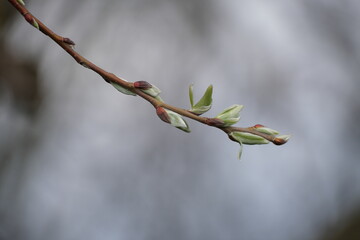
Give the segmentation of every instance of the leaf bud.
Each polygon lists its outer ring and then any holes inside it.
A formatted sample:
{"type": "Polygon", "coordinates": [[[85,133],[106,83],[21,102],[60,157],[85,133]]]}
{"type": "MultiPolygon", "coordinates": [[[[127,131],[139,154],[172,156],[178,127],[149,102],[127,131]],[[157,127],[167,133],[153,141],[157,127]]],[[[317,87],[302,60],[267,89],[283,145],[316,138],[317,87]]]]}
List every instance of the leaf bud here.
{"type": "Polygon", "coordinates": [[[137,95],[133,92],[123,87],[117,83],[113,82],[110,82],[110,84],[120,92],[124,94],[129,95],[135,96],[137,95]]]}
{"type": "Polygon", "coordinates": [[[192,83],[189,87],[189,95],[191,108],[189,111],[197,115],[200,115],[210,110],[210,109],[212,105],[212,98],[213,86],[211,85],[207,88],[204,94],[200,100],[194,105],[193,98],[193,86],[192,83]]]}
{"type": "Polygon", "coordinates": [[[30,23],[31,25],[39,30],[40,30],[39,25],[35,19],[33,18],[32,17],[32,22],[30,23]]]}
{"type": "Polygon", "coordinates": [[[63,38],[63,40],[62,41],[67,44],[71,46],[74,46],[76,44],[69,38],[63,38]]]}
{"type": "Polygon", "coordinates": [[[275,139],[274,137],[273,143],[276,145],[282,145],[286,143],[290,138],[292,136],[288,135],[283,135],[276,137],[275,139]]]}
{"type": "Polygon", "coordinates": [[[23,15],[26,21],[39,30],[39,26],[37,22],[32,15],[28,12],[27,12],[23,15]]]}
{"type": "MultiPolygon", "coordinates": [[[[150,88],[146,89],[141,89],[143,92],[155,98],[158,97],[161,92],[161,90],[155,86],[150,84],[151,86],[150,88]]],[[[135,88],[135,85],[134,86],[135,88]]]]}
{"type": "Polygon", "coordinates": [[[240,112],[243,108],[243,105],[240,105],[236,104],[227,108],[222,112],[215,117],[223,121],[224,123],[223,127],[231,126],[232,125],[236,123],[240,120],[240,112]]]}
{"type": "Polygon", "coordinates": [[[190,132],[189,126],[188,125],[184,119],[179,114],[174,112],[170,110],[168,110],[162,107],[157,107],[156,110],[156,112],[159,118],[163,121],[172,125],[173,126],[186,132],[190,132]]]}
{"type": "Polygon", "coordinates": [[[257,131],[263,133],[273,136],[278,135],[279,133],[279,132],[275,130],[264,126],[260,124],[256,124],[253,128],[257,131]]]}
{"type": "Polygon", "coordinates": [[[163,107],[157,107],[156,110],[156,112],[159,118],[163,121],[167,123],[171,123],[170,121],[170,117],[166,111],[163,107]]]}
{"type": "Polygon", "coordinates": [[[25,19],[28,23],[32,24],[33,18],[29,12],[28,12],[23,15],[25,19]]]}
{"type": "Polygon", "coordinates": [[[146,81],[137,81],[133,83],[135,88],[141,89],[143,90],[147,90],[151,88],[152,86],[151,84],[146,81]]]}
{"type": "Polygon", "coordinates": [[[264,138],[260,136],[249,133],[241,132],[232,132],[229,134],[229,138],[234,141],[236,141],[243,144],[253,145],[258,144],[267,144],[270,142],[264,138]]]}

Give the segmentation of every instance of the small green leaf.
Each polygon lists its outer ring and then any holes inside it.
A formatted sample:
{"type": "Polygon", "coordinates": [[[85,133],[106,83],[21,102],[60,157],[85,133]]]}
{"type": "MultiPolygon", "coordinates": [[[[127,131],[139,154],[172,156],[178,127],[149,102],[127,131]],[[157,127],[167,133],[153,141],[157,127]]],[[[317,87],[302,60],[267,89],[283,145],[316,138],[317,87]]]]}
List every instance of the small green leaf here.
{"type": "Polygon", "coordinates": [[[194,86],[190,85],[189,90],[189,97],[190,99],[191,109],[190,111],[196,114],[200,115],[206,112],[211,109],[212,103],[212,98],[213,86],[211,85],[207,88],[204,94],[200,100],[194,105],[193,102],[193,87],[194,86]]]}
{"type": "Polygon", "coordinates": [[[275,136],[279,134],[279,132],[273,129],[265,127],[256,127],[255,130],[259,132],[274,136],[275,136]]]}
{"type": "Polygon", "coordinates": [[[239,105],[235,104],[227,108],[222,112],[215,117],[216,118],[221,119],[224,123],[224,127],[230,126],[236,123],[240,120],[240,112],[243,108],[243,105],[239,105]]]}
{"type": "Polygon", "coordinates": [[[136,96],[136,94],[129,90],[125,88],[114,82],[110,82],[112,86],[122,93],[127,95],[131,95],[136,96]]]}
{"type": "Polygon", "coordinates": [[[154,85],[150,85],[152,86],[148,89],[141,89],[143,92],[151,96],[156,98],[161,92],[161,90],[155,86],[154,85]]]}
{"type": "Polygon", "coordinates": [[[161,102],[165,102],[164,101],[160,96],[159,94],[158,96],[154,97],[156,99],[161,102]]]}
{"type": "Polygon", "coordinates": [[[236,117],[238,118],[228,118],[223,120],[225,124],[224,123],[224,127],[230,126],[236,124],[240,119],[240,117],[236,117]]]}
{"type": "Polygon", "coordinates": [[[173,126],[186,132],[190,132],[189,126],[188,125],[184,119],[179,114],[172,111],[164,108],[162,107],[157,107],[156,110],[156,112],[159,118],[163,121],[172,125],[173,126]]]}
{"type": "Polygon", "coordinates": [[[211,106],[211,105],[209,106],[203,106],[195,108],[192,108],[190,111],[198,115],[200,115],[210,110],[211,106]]]}
{"type": "Polygon", "coordinates": [[[178,114],[170,110],[165,109],[170,119],[170,124],[175,127],[180,129],[186,132],[190,132],[189,126],[188,125],[184,119],[178,114]]]}
{"type": "Polygon", "coordinates": [[[229,135],[238,142],[244,144],[250,145],[259,144],[267,144],[270,142],[264,138],[260,136],[255,135],[250,133],[240,132],[231,132],[229,135]]]}
{"type": "Polygon", "coordinates": [[[194,106],[194,108],[197,108],[205,106],[211,106],[212,102],[212,99],[213,87],[211,84],[206,90],[203,96],[194,106]]]}
{"type": "Polygon", "coordinates": [[[191,108],[193,108],[194,104],[193,103],[193,85],[192,83],[189,87],[189,96],[191,108]]]}

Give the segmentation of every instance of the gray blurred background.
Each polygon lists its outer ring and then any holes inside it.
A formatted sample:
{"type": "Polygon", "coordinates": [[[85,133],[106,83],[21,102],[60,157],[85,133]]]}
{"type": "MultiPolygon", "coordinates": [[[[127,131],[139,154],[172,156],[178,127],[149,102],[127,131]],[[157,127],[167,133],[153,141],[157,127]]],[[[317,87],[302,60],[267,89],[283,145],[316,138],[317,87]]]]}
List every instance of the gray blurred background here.
{"type": "Polygon", "coordinates": [[[131,0],[113,1],[31,0],[26,3],[31,12],[56,32],[75,41],[77,51],[105,69],[131,81],[146,80],[159,87],[166,102],[184,108],[189,108],[187,92],[189,84],[194,83],[196,96],[200,96],[209,84],[214,85],[213,108],[206,116],[213,116],[234,103],[245,105],[239,126],[249,126],[259,123],[293,136],[289,143],[281,147],[270,144],[265,146],[245,146],[241,161],[237,160],[238,145],[230,141],[222,132],[190,120],[191,134],[184,133],[159,120],[152,106],[140,98],[122,95],[94,73],[80,66],[51,40],[34,29],[4,0],[0,6],[0,240],[65,240],[86,239],[91,240],[204,239],[285,240],[360,239],[360,131],[358,126],[360,118],[360,30],[360,2],[355,0],[272,0],[131,0]]]}

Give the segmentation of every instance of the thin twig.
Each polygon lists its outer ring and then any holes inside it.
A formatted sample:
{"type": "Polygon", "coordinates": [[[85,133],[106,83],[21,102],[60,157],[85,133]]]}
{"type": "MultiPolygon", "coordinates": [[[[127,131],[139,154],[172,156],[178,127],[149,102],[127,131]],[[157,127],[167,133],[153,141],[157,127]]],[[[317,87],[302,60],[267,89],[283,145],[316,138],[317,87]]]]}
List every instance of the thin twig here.
{"type": "Polygon", "coordinates": [[[24,5],[22,0],[8,0],[24,17],[26,21],[30,23],[33,26],[37,28],[44,34],[48,36],[62,48],[71,56],[73,57],[76,62],[83,66],[92,70],[101,76],[107,83],[113,82],[130,91],[138,95],[153,105],[157,109],[161,107],[177,113],[183,116],[207,125],[215,127],[223,131],[230,136],[230,139],[239,142],[229,135],[233,132],[238,132],[249,133],[263,138],[277,145],[281,145],[286,142],[272,135],[257,131],[255,127],[242,128],[238,127],[224,127],[218,124],[215,118],[201,117],[185,109],[179,108],[168,104],[147,94],[140,89],[134,87],[134,83],[126,81],[112,73],[106,71],[93,63],[75,51],[73,47],[75,44],[71,39],[63,37],[55,33],[38,19],[30,13],[24,5]]]}

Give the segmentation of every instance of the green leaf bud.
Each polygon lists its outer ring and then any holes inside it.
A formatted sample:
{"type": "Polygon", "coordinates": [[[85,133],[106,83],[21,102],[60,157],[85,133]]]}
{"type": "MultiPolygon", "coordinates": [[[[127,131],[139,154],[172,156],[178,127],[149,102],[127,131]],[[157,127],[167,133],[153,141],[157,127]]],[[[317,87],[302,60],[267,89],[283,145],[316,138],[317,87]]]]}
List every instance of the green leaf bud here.
{"type": "Polygon", "coordinates": [[[255,135],[250,133],[240,132],[231,132],[229,135],[229,137],[233,140],[243,144],[251,145],[260,144],[267,144],[270,142],[264,138],[260,136],[255,135]]]}
{"type": "Polygon", "coordinates": [[[179,114],[169,110],[165,110],[168,114],[170,118],[170,124],[175,127],[180,129],[186,132],[190,132],[189,126],[188,125],[184,119],[179,114]]]}
{"type": "Polygon", "coordinates": [[[122,93],[128,95],[136,96],[136,94],[129,90],[114,82],[110,82],[112,86],[122,93]]]}
{"type": "Polygon", "coordinates": [[[163,107],[157,107],[156,110],[156,112],[159,118],[163,121],[167,123],[171,123],[170,118],[170,117],[167,112],[163,107]]]}
{"type": "Polygon", "coordinates": [[[140,90],[147,94],[155,98],[161,93],[161,90],[160,89],[153,85],[151,85],[151,87],[147,89],[142,89],[140,90]]]}
{"type": "Polygon", "coordinates": [[[186,132],[190,132],[189,126],[188,125],[184,119],[178,114],[170,110],[168,110],[162,107],[157,107],[156,110],[156,112],[159,118],[163,121],[170,124],[175,127],[180,129],[186,132]]]}
{"type": "Polygon", "coordinates": [[[189,90],[189,95],[191,107],[190,111],[197,115],[200,115],[210,110],[212,103],[212,98],[213,86],[211,85],[207,88],[204,94],[200,100],[194,105],[193,100],[193,85],[190,85],[189,90]]]}
{"type": "Polygon", "coordinates": [[[33,17],[33,20],[32,25],[39,30],[39,28],[40,30],[39,25],[35,19],[33,17]]]}
{"type": "Polygon", "coordinates": [[[258,124],[254,126],[255,130],[259,132],[274,136],[279,134],[279,132],[275,130],[264,126],[259,124],[258,124]]]}
{"type": "Polygon", "coordinates": [[[191,108],[193,108],[194,104],[193,103],[193,85],[192,83],[189,87],[189,96],[191,108]]]}
{"type": "Polygon", "coordinates": [[[224,123],[224,127],[230,126],[236,123],[240,120],[240,112],[243,108],[243,105],[239,105],[235,104],[227,108],[222,112],[215,117],[223,121],[224,123]]]}

